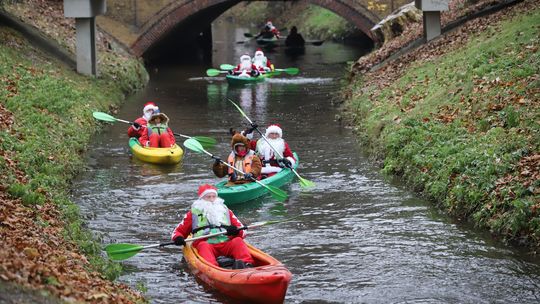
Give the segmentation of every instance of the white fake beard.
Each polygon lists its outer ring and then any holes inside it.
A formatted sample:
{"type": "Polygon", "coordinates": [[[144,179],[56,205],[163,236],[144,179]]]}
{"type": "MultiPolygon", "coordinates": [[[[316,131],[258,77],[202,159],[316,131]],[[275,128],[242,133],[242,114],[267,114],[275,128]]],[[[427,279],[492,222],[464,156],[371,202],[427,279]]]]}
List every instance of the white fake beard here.
{"type": "Polygon", "coordinates": [[[151,117],[153,114],[151,113],[143,113],[143,118],[147,121],[149,121],[151,117]]]}
{"type": "Polygon", "coordinates": [[[261,150],[263,151],[260,151],[265,160],[270,160],[274,155],[275,151],[271,148],[273,147],[283,156],[284,151],[285,147],[285,142],[282,138],[272,139],[268,138],[268,142],[273,146],[271,147],[263,138],[263,143],[261,146],[261,150]]]}
{"type": "Polygon", "coordinates": [[[243,70],[250,70],[251,68],[251,62],[249,61],[242,61],[240,65],[240,69],[243,70]]]}
{"type": "Polygon", "coordinates": [[[264,63],[264,59],[260,58],[262,59],[257,59],[257,57],[254,61],[254,65],[258,67],[265,66],[264,63]]]}
{"type": "Polygon", "coordinates": [[[218,197],[217,197],[214,202],[210,202],[203,199],[199,199],[194,202],[192,206],[194,208],[201,210],[203,215],[207,218],[210,225],[219,226],[222,222],[223,216],[227,210],[226,206],[224,204],[224,200],[218,197]]]}

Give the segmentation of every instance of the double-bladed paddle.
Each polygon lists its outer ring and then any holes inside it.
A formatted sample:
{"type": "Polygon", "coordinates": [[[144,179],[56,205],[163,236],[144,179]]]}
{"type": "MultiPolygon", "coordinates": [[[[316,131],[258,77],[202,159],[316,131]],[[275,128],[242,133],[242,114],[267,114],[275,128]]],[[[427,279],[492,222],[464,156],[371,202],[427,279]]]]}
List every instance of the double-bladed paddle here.
{"type": "MultiPolygon", "coordinates": [[[[194,139],[201,143],[205,148],[210,148],[214,146],[217,142],[216,140],[210,137],[200,136],[190,136],[182,134],[176,133],[172,133],[176,136],[190,139],[194,139]]],[[[111,122],[117,122],[117,121],[133,125],[133,122],[116,118],[106,113],[100,112],[93,112],[93,116],[94,118],[102,121],[111,122]]]]}
{"type": "Polygon", "coordinates": [[[206,71],[207,76],[214,77],[214,76],[218,76],[220,74],[228,73],[228,71],[226,70],[220,70],[211,68],[206,71]]]}
{"type": "MultiPolygon", "coordinates": [[[[244,172],[227,163],[205,150],[201,144],[197,141],[193,139],[188,139],[184,142],[184,146],[190,150],[199,153],[203,153],[208,155],[214,159],[220,161],[221,163],[234,170],[245,175],[244,172]]],[[[276,187],[271,185],[267,185],[261,182],[254,178],[252,180],[267,189],[271,194],[273,198],[281,202],[285,201],[288,196],[286,192],[276,187]]]]}
{"type": "MultiPolygon", "coordinates": [[[[228,98],[228,99],[237,109],[241,114],[261,136],[269,145],[272,148],[279,158],[283,158],[283,155],[270,143],[266,137],[256,126],[243,110],[232,100],[228,98]]],[[[289,167],[295,175],[299,178],[300,184],[303,187],[311,187],[315,185],[313,182],[301,177],[295,169],[291,167],[289,167]]]]}
{"type": "MultiPolygon", "coordinates": [[[[135,255],[141,251],[145,249],[155,248],[168,246],[176,244],[173,242],[165,242],[167,243],[162,243],[144,246],[140,245],[127,244],[125,243],[111,244],[107,245],[104,249],[110,259],[116,261],[125,260],[135,255]]],[[[303,215],[299,215],[294,217],[293,217],[282,220],[278,220],[259,222],[246,226],[239,228],[240,230],[247,229],[251,229],[262,226],[290,221],[303,215]]],[[[209,238],[227,233],[227,231],[221,231],[221,232],[190,238],[185,240],[185,242],[192,242],[197,240],[209,238]]]]}

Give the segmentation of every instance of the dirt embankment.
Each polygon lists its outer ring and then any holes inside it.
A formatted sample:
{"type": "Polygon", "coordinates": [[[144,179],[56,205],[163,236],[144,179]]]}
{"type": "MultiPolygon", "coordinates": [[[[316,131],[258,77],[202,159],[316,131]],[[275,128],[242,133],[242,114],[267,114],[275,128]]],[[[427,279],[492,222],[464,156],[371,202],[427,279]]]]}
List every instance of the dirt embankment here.
{"type": "MultiPolygon", "coordinates": [[[[145,302],[141,294],[124,285],[109,280],[120,272],[119,266],[101,258],[100,244],[94,241],[90,233],[83,228],[76,205],[69,201],[69,183],[83,162],[82,155],[93,133],[98,129],[91,115],[92,110],[106,111],[109,107],[122,101],[124,96],[145,85],[147,77],[144,68],[137,59],[131,58],[102,39],[99,45],[101,76],[96,79],[84,77],[34,47],[32,43],[13,30],[0,25],[0,169],[2,173],[0,179],[0,303],[55,303],[59,301],[99,303],[130,303],[145,302]],[[27,293],[26,288],[40,291],[27,293]]],[[[6,10],[39,30],[45,29],[42,33],[73,51],[74,23],[63,18],[61,1],[32,0],[23,2],[4,2],[6,10]]]]}

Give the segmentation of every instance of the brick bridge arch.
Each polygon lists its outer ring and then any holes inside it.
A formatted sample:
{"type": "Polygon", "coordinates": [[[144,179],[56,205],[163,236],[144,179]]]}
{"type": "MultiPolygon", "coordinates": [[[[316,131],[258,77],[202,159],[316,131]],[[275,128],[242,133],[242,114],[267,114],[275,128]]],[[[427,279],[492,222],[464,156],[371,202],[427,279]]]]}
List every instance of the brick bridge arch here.
{"type": "MultiPolygon", "coordinates": [[[[155,44],[164,38],[175,28],[180,24],[198,15],[211,20],[204,21],[209,24],[220,15],[233,6],[244,0],[185,0],[183,1],[175,1],[164,7],[142,26],[139,36],[131,46],[132,51],[137,55],[141,56],[155,44]]],[[[381,19],[369,10],[357,0],[304,0],[305,2],[325,8],[335,13],[353,24],[360,30],[376,43],[379,43],[378,38],[369,30],[381,19]]]]}

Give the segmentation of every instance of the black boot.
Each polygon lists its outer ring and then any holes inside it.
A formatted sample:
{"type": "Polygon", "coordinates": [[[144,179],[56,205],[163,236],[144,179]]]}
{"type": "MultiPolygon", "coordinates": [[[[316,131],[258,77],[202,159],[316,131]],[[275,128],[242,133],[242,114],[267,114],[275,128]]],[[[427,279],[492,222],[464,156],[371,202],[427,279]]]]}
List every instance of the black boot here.
{"type": "Polygon", "coordinates": [[[246,266],[244,262],[245,261],[239,260],[235,260],[233,264],[232,270],[233,269],[242,269],[246,268],[246,266]]]}

